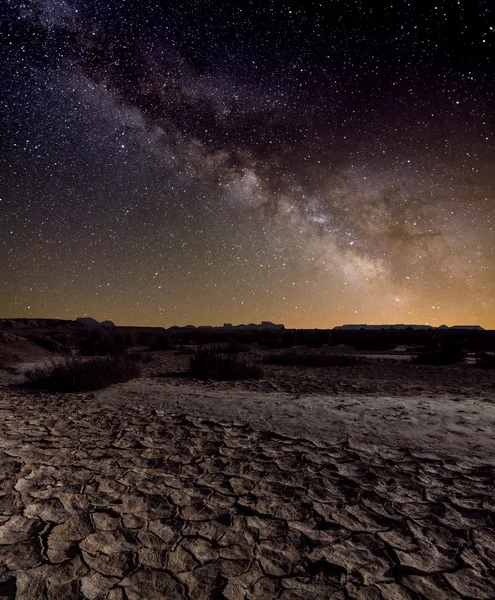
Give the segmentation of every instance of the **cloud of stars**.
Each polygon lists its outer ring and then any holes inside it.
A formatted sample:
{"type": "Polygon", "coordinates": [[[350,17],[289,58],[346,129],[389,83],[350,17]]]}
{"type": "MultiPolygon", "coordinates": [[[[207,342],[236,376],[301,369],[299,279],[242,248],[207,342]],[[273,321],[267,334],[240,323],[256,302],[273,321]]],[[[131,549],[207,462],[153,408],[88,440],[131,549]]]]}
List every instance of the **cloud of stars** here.
{"type": "Polygon", "coordinates": [[[494,328],[495,258],[493,251],[495,203],[494,87],[490,59],[493,55],[495,18],[489,2],[440,2],[425,9],[414,3],[337,2],[329,3],[271,2],[105,2],[101,0],[36,0],[32,2],[9,2],[1,9],[0,118],[0,271],[5,292],[0,299],[2,316],[74,318],[85,314],[123,324],[161,325],[234,323],[270,320],[296,327],[329,327],[346,322],[475,323],[494,328]]]}

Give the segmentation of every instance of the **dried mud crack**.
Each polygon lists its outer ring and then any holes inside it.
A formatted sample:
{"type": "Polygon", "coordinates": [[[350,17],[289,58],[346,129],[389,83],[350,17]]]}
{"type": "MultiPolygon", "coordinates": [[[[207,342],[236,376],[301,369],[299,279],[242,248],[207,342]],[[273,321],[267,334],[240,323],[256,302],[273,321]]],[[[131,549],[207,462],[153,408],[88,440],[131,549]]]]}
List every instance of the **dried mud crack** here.
{"type": "Polygon", "coordinates": [[[10,390],[0,400],[0,598],[122,600],[176,598],[237,600],[241,598],[415,600],[487,600],[495,598],[495,468],[385,448],[379,453],[354,444],[326,446],[269,432],[259,433],[246,425],[161,413],[137,405],[133,408],[93,404],[90,396],[38,396],[10,390]]]}

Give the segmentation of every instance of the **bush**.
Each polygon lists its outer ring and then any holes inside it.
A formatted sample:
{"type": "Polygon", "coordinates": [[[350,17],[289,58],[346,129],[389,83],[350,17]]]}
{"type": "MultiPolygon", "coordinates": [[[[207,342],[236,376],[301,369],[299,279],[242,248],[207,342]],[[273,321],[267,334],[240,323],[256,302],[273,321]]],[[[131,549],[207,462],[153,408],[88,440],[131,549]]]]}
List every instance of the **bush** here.
{"type": "Polygon", "coordinates": [[[205,379],[228,380],[259,379],[263,376],[263,371],[259,366],[250,364],[245,361],[238,358],[223,357],[215,353],[213,349],[209,348],[201,348],[195,353],[190,362],[190,371],[194,376],[205,379]]]}
{"type": "Polygon", "coordinates": [[[63,392],[95,390],[106,387],[115,383],[124,382],[139,376],[141,367],[133,356],[116,356],[114,357],[68,358],[53,360],[48,365],[37,367],[25,373],[28,386],[52,391],[59,391],[63,392]]]}
{"type": "Polygon", "coordinates": [[[196,346],[179,346],[176,350],[174,354],[177,355],[191,355],[195,354],[196,350],[196,346]]]}
{"type": "Polygon", "coordinates": [[[235,354],[247,352],[249,351],[249,347],[247,345],[238,343],[231,343],[227,344],[221,344],[215,345],[211,347],[213,352],[217,354],[235,354]]]}
{"type": "Polygon", "coordinates": [[[166,350],[174,348],[173,347],[171,340],[169,336],[165,334],[161,334],[156,336],[154,340],[149,344],[149,350],[154,351],[161,351],[166,350]]]}
{"type": "Polygon", "coordinates": [[[141,345],[146,346],[150,344],[153,333],[150,331],[139,331],[137,334],[137,341],[138,345],[141,345]]]}
{"type": "Polygon", "coordinates": [[[457,345],[452,343],[443,343],[438,350],[424,353],[412,358],[411,360],[413,364],[422,365],[445,365],[454,364],[463,361],[466,355],[464,349],[457,345]]]}
{"type": "Polygon", "coordinates": [[[495,369],[495,355],[491,354],[493,355],[483,353],[479,356],[477,358],[474,364],[475,367],[487,369],[495,369]]]}
{"type": "Polygon", "coordinates": [[[80,354],[83,356],[117,356],[125,353],[125,341],[123,336],[119,334],[111,334],[100,329],[94,329],[85,339],[81,340],[79,346],[80,354]]]}
{"type": "Polygon", "coordinates": [[[319,330],[293,330],[292,332],[288,331],[287,333],[292,333],[294,342],[289,345],[303,345],[312,348],[320,348],[331,342],[331,333],[327,330],[319,330]]]}
{"type": "Polygon", "coordinates": [[[125,357],[135,361],[136,363],[145,364],[154,362],[155,358],[154,355],[148,353],[142,352],[132,351],[134,352],[128,352],[125,357]]]}
{"type": "Polygon", "coordinates": [[[290,352],[270,354],[264,357],[263,362],[266,364],[285,366],[323,367],[338,366],[350,366],[364,363],[363,359],[353,356],[324,354],[313,352],[300,352],[292,351],[290,352]]]}
{"type": "Polygon", "coordinates": [[[268,348],[276,349],[279,348],[285,348],[289,347],[287,338],[284,340],[282,336],[275,336],[271,337],[268,337],[262,340],[262,345],[268,348]]]}
{"type": "Polygon", "coordinates": [[[390,351],[395,349],[398,344],[398,334],[394,331],[382,331],[366,335],[354,341],[353,344],[357,349],[365,351],[390,351]]]}

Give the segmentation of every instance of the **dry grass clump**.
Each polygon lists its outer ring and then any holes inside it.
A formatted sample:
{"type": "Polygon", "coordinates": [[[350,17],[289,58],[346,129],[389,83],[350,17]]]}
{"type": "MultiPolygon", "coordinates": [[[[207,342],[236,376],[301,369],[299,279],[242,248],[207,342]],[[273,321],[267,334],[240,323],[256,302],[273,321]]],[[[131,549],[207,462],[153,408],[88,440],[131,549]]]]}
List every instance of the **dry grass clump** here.
{"type": "Polygon", "coordinates": [[[130,380],[139,376],[141,372],[139,361],[135,357],[122,355],[110,357],[72,358],[54,359],[49,364],[32,369],[25,374],[28,386],[52,391],[69,392],[89,391],[107,387],[113,384],[130,380]]]}
{"type": "Polygon", "coordinates": [[[190,360],[190,371],[193,376],[204,379],[231,380],[260,379],[263,374],[261,367],[251,364],[246,361],[241,359],[222,356],[215,353],[214,349],[205,347],[198,350],[190,360]]]}
{"type": "Polygon", "coordinates": [[[262,359],[265,364],[284,366],[322,367],[349,366],[361,364],[365,361],[359,357],[346,355],[326,354],[308,351],[298,352],[293,350],[288,352],[273,353],[269,354],[262,359]]]}

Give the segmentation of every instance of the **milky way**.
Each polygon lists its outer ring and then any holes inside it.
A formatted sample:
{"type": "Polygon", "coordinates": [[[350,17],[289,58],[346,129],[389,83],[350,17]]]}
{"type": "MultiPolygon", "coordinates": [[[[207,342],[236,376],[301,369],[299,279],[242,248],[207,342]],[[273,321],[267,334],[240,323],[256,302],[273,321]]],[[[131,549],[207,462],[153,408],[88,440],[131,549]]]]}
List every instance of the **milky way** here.
{"type": "Polygon", "coordinates": [[[493,73],[495,18],[489,2],[394,2],[150,2],[83,0],[12,0],[1,7],[0,122],[0,232],[1,316],[74,318],[85,314],[123,324],[162,325],[215,324],[271,320],[295,327],[329,327],[346,322],[475,323],[495,328],[495,87],[493,73]]]}

